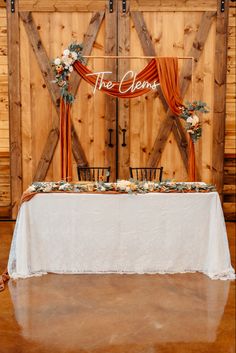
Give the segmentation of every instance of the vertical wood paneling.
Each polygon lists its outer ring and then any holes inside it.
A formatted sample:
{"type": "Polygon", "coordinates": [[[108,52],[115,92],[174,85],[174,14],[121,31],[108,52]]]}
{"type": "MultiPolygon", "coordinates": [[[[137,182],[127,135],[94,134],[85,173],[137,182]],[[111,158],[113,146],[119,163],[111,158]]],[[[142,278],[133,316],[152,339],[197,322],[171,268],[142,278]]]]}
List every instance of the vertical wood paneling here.
{"type": "Polygon", "coordinates": [[[0,113],[0,152],[5,152],[9,151],[9,133],[8,110],[8,81],[7,77],[8,73],[7,66],[7,29],[6,8],[0,8],[0,113]]]}
{"type": "MultiPolygon", "coordinates": [[[[94,130],[93,137],[93,141],[91,144],[91,148],[93,149],[94,153],[93,165],[102,166],[106,166],[106,160],[105,156],[106,152],[106,148],[105,143],[107,135],[106,131],[105,112],[105,97],[103,93],[97,91],[94,95],[90,86],[90,95],[92,96],[91,119],[93,119],[94,130]]],[[[98,33],[92,53],[95,56],[104,55],[105,28],[105,24],[104,21],[98,33]]],[[[97,72],[104,70],[104,59],[93,59],[93,70],[97,72]]]]}
{"type": "Polygon", "coordinates": [[[209,33],[207,40],[205,44],[204,49],[202,56],[202,70],[199,79],[201,83],[199,88],[202,92],[202,96],[201,99],[207,102],[210,110],[208,114],[201,116],[202,124],[203,128],[202,132],[201,145],[201,152],[200,156],[202,157],[201,169],[201,180],[208,182],[212,182],[212,160],[213,154],[212,145],[207,141],[212,141],[213,128],[214,124],[214,73],[215,67],[214,63],[215,57],[215,51],[216,39],[215,35],[216,25],[216,21],[214,20],[209,33]]]}
{"type": "Polygon", "coordinates": [[[236,3],[230,3],[229,15],[228,32],[228,40],[227,63],[227,74],[226,97],[226,115],[225,138],[225,154],[236,154],[236,145],[235,141],[236,137],[236,118],[235,120],[236,112],[236,51],[236,3]]]}
{"type": "Polygon", "coordinates": [[[23,191],[27,188],[32,179],[33,175],[33,170],[32,163],[33,165],[32,142],[32,132],[31,109],[31,95],[30,84],[31,76],[30,53],[31,48],[28,39],[23,23],[21,21],[20,28],[20,40],[25,44],[20,49],[20,59],[21,63],[25,63],[21,67],[21,100],[22,108],[21,106],[22,120],[22,157],[23,179],[23,191]]]}
{"type": "Polygon", "coordinates": [[[232,220],[236,220],[235,185],[236,155],[236,118],[235,120],[236,112],[236,42],[235,38],[236,34],[236,3],[231,1],[229,11],[228,36],[227,67],[227,74],[226,97],[226,114],[225,137],[225,148],[224,171],[224,187],[223,191],[224,195],[223,203],[226,219],[232,220]]]}
{"type": "MultiPolygon", "coordinates": [[[[118,127],[118,173],[119,179],[129,179],[130,153],[130,99],[118,99],[118,112],[119,116],[118,127]],[[125,142],[126,146],[122,146],[123,142],[123,131],[121,131],[125,129],[125,142]]],[[[119,25],[118,38],[118,55],[123,56],[130,56],[130,29],[129,6],[129,1],[127,1],[126,6],[126,13],[122,13],[122,4],[120,1],[118,4],[118,21],[119,25]]],[[[118,63],[118,80],[121,80],[124,74],[130,70],[130,60],[124,59],[119,59],[117,65],[118,63]]]]}
{"type": "MultiPolygon", "coordinates": [[[[38,84],[38,89],[42,95],[41,100],[42,98],[42,105],[40,108],[40,104],[36,103],[39,106],[37,114],[35,117],[36,123],[35,128],[36,130],[34,135],[34,131],[32,136],[36,136],[38,132],[37,132],[39,121],[44,124],[44,128],[42,136],[41,134],[42,141],[46,141],[49,132],[52,128],[52,117],[51,112],[52,102],[49,91],[47,88],[47,84],[43,78],[41,71],[40,73],[40,84],[38,84]]],[[[38,14],[33,14],[34,19],[41,39],[43,43],[45,49],[49,57],[50,49],[50,35],[49,37],[50,29],[50,15],[48,14],[36,13],[38,14]]],[[[46,178],[45,179],[50,181],[56,179],[56,176],[54,176],[52,163],[51,163],[47,172],[46,178]]],[[[36,170],[34,170],[34,176],[36,171],[41,157],[43,152],[44,144],[41,143],[38,147],[38,153],[36,165],[36,170]]],[[[57,90],[54,94],[56,95],[57,90]]],[[[51,92],[51,86],[50,89],[51,92]]]]}
{"type": "Polygon", "coordinates": [[[11,201],[10,196],[10,164],[9,141],[9,129],[8,106],[8,79],[7,56],[7,23],[5,3],[0,3],[0,217],[9,214],[11,201]]]}
{"type": "MultiPolygon", "coordinates": [[[[79,88],[73,108],[73,116],[75,127],[90,166],[105,166],[105,105],[104,107],[105,98],[104,94],[100,92],[93,93],[93,87],[92,87],[82,80],[80,84],[79,88]]],[[[92,15],[88,13],[86,19],[84,14],[80,14],[80,17],[77,16],[77,20],[80,26],[76,25],[76,21],[74,24],[73,30],[81,40],[82,42],[92,15]]],[[[103,22],[100,27],[93,46],[92,49],[91,55],[104,55],[104,43],[105,33],[104,31],[105,27],[103,22]]],[[[88,67],[94,71],[104,71],[104,61],[100,59],[90,59],[88,62],[88,67]]],[[[76,181],[77,179],[76,173],[74,177],[76,181]]],[[[74,170],[76,170],[76,165],[74,165],[74,170]]]]}
{"type": "Polygon", "coordinates": [[[228,17],[228,6],[225,7],[225,12],[222,13],[220,10],[220,0],[218,0],[218,7],[216,25],[216,42],[215,59],[214,82],[214,108],[213,131],[213,136],[212,140],[213,146],[212,165],[213,167],[212,174],[212,178],[213,182],[217,187],[217,189],[221,196],[223,189],[224,156],[224,142],[225,120],[225,111],[226,103],[225,105],[226,91],[226,70],[225,70],[227,63],[227,39],[228,17]]]}
{"type": "Polygon", "coordinates": [[[15,6],[16,13],[12,14],[10,8],[10,2],[7,2],[8,47],[9,82],[9,113],[11,118],[10,121],[10,142],[11,164],[11,191],[12,213],[13,217],[16,217],[19,202],[22,192],[22,152],[21,129],[21,106],[20,83],[20,38],[19,27],[18,4],[16,1],[15,6]]]}
{"type": "MultiPolygon", "coordinates": [[[[59,13],[51,13],[49,19],[50,17],[50,29],[49,34],[50,40],[49,57],[51,58],[55,58],[61,55],[64,48],[61,39],[61,28],[63,25],[62,21],[63,19],[60,15],[59,13]]],[[[53,170],[53,179],[55,180],[59,180],[60,178],[60,144],[58,143],[55,150],[52,161],[51,166],[53,170]]],[[[54,128],[58,128],[59,117],[56,110],[54,105],[51,105],[50,111],[49,114],[51,115],[52,121],[52,127],[54,128]]]]}
{"type": "MultiPolygon", "coordinates": [[[[106,95],[105,100],[105,118],[106,126],[105,124],[106,146],[106,164],[111,167],[111,180],[116,180],[116,151],[117,147],[116,134],[116,130],[117,98],[106,95]],[[112,140],[113,147],[108,147],[109,128],[113,130],[113,142],[112,140]]],[[[113,1],[113,13],[109,13],[108,1],[106,5],[105,22],[105,55],[117,55],[117,4],[118,0],[113,1]]],[[[105,70],[113,73],[108,77],[112,80],[117,81],[117,60],[111,59],[113,60],[105,59],[104,64],[105,70]]]]}

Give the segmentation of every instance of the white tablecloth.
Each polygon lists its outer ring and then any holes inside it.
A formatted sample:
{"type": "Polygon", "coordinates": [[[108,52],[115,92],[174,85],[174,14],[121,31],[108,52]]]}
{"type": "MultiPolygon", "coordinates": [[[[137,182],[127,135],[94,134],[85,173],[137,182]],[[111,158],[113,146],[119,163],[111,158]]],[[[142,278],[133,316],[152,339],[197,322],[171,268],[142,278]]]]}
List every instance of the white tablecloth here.
{"type": "Polygon", "coordinates": [[[220,201],[217,192],[212,193],[166,194],[157,193],[141,194],[77,194],[59,193],[39,194],[21,206],[18,216],[14,233],[9,260],[8,268],[10,276],[14,278],[38,275],[49,272],[61,273],[179,273],[199,271],[214,279],[229,279],[234,277],[234,271],[231,266],[226,229],[220,201]]]}

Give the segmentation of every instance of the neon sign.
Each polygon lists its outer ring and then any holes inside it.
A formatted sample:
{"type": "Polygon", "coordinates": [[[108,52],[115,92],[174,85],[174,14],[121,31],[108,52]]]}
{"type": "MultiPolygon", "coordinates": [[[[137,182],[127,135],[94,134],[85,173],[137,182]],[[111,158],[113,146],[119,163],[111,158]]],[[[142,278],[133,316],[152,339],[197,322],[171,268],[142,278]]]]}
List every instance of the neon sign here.
{"type": "MultiPolygon", "coordinates": [[[[137,73],[134,73],[136,72],[130,70],[126,72],[119,83],[119,91],[122,95],[123,94],[130,92],[135,92],[136,90],[147,89],[156,90],[160,83],[156,81],[149,83],[151,82],[145,81],[141,81],[137,80],[137,73]],[[123,87],[124,83],[127,79],[132,80],[130,85],[127,89],[127,85],[126,83],[126,88],[123,87]]],[[[102,90],[100,89],[105,88],[109,90],[113,89],[115,85],[112,81],[107,81],[109,80],[104,81],[104,78],[105,74],[110,74],[113,72],[107,71],[103,71],[99,72],[95,72],[90,74],[85,75],[88,76],[96,76],[96,81],[94,86],[93,93],[95,94],[97,90],[102,90]]]]}

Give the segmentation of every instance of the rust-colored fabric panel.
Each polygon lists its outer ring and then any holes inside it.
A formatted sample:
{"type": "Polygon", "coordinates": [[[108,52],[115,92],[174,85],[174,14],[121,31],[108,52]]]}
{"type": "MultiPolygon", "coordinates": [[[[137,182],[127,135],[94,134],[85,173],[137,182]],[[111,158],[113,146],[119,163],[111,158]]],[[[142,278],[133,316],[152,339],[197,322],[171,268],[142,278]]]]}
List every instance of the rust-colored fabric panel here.
{"type": "Polygon", "coordinates": [[[4,290],[5,288],[5,283],[10,279],[7,269],[7,267],[1,276],[0,279],[0,292],[4,290]]]}
{"type": "Polygon", "coordinates": [[[20,206],[25,202],[26,202],[30,200],[36,195],[39,193],[35,192],[29,192],[25,191],[22,195],[19,206],[20,206]]]}
{"type": "Polygon", "coordinates": [[[196,176],[195,159],[195,149],[194,144],[191,138],[189,138],[189,142],[188,147],[189,147],[188,162],[188,177],[190,182],[192,182],[196,181],[196,176]]]}
{"type": "Polygon", "coordinates": [[[158,58],[156,60],[157,70],[161,88],[164,96],[168,105],[172,112],[176,115],[180,115],[182,106],[183,106],[182,99],[180,95],[179,83],[178,76],[178,59],[174,57],[158,58]]]}
{"type": "Polygon", "coordinates": [[[71,133],[71,125],[70,108],[71,108],[70,104],[65,102],[63,98],[61,98],[60,105],[60,127],[61,161],[61,178],[62,180],[71,181],[72,179],[72,154],[71,133]]]}

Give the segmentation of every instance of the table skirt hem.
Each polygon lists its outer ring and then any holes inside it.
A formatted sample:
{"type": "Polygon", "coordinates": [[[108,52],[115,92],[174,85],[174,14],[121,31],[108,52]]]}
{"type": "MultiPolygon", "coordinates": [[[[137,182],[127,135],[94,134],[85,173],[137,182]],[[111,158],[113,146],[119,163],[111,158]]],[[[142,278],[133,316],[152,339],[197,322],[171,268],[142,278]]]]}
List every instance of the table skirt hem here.
{"type": "Polygon", "coordinates": [[[33,272],[26,274],[22,274],[14,272],[10,274],[10,278],[15,279],[21,279],[40,276],[45,275],[50,273],[57,274],[64,274],[68,275],[70,274],[74,275],[93,274],[118,274],[122,275],[129,274],[127,275],[133,274],[142,275],[169,274],[169,275],[174,274],[198,273],[204,274],[213,280],[235,280],[235,273],[233,268],[227,270],[213,273],[202,270],[197,269],[191,270],[166,270],[144,271],[129,271],[125,270],[121,271],[117,270],[117,271],[113,270],[109,271],[90,271],[86,270],[66,271],[51,270],[47,271],[41,271],[33,272]]]}

